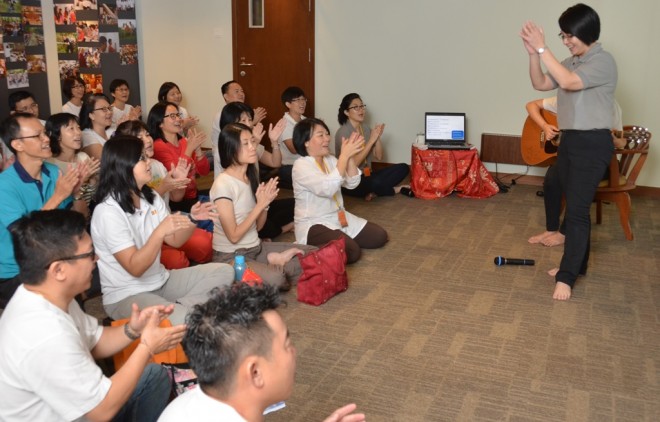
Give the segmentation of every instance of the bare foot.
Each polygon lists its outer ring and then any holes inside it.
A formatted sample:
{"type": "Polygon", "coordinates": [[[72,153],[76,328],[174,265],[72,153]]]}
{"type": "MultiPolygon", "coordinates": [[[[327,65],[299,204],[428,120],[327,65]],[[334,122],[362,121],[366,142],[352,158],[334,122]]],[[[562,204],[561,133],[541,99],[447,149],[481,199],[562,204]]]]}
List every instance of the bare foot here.
{"type": "Polygon", "coordinates": [[[303,253],[303,251],[297,248],[290,248],[280,253],[272,252],[267,255],[267,260],[269,264],[283,267],[288,262],[298,253],[303,253]]]}
{"type": "Polygon", "coordinates": [[[294,228],[294,222],[291,222],[281,227],[281,229],[282,233],[286,233],[292,231],[294,228]]]}
{"type": "Polygon", "coordinates": [[[556,276],[559,270],[559,268],[552,268],[546,273],[552,277],[556,276]]]}
{"type": "Polygon", "coordinates": [[[406,188],[409,189],[410,187],[410,185],[399,185],[401,186],[396,186],[393,188],[395,193],[396,194],[400,193],[402,188],[406,188]]]}
{"type": "Polygon", "coordinates": [[[563,301],[570,299],[571,295],[571,288],[568,284],[558,281],[556,284],[555,289],[553,295],[553,299],[563,301]]]}
{"type": "Polygon", "coordinates": [[[378,196],[374,193],[370,193],[366,195],[365,198],[366,201],[370,201],[377,197],[378,196]]]}
{"type": "Polygon", "coordinates": [[[529,243],[534,244],[543,243],[543,240],[551,236],[556,233],[558,232],[554,231],[546,231],[542,233],[531,237],[528,240],[529,243]]]}
{"type": "Polygon", "coordinates": [[[559,232],[554,232],[553,234],[542,239],[541,243],[545,246],[552,247],[552,246],[556,246],[564,244],[565,239],[565,235],[564,235],[559,232]]]}

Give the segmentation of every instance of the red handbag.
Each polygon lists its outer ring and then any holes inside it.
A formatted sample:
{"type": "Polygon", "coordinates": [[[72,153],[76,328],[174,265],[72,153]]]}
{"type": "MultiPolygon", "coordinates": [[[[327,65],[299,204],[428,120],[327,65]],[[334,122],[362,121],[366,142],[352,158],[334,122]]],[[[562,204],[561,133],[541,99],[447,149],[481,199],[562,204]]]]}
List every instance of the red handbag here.
{"type": "Polygon", "coordinates": [[[302,272],[297,285],[297,295],[298,301],[316,306],[321,305],[337,294],[348,289],[348,280],[345,266],[347,260],[344,237],[329,242],[317,250],[309,252],[305,255],[298,254],[302,272]]]}

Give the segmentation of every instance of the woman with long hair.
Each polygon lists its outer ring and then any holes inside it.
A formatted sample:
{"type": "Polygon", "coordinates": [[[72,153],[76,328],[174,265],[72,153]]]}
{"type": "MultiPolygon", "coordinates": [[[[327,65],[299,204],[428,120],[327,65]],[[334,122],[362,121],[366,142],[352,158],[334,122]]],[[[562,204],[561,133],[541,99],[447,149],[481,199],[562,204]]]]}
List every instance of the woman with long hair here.
{"type": "Polygon", "coordinates": [[[205,134],[192,128],[188,131],[187,137],[181,136],[181,128],[182,122],[181,115],[176,104],[169,102],[159,102],[151,108],[148,116],[147,125],[151,136],[154,140],[154,157],[168,168],[177,165],[181,158],[191,165],[188,176],[190,180],[182,200],[170,204],[171,209],[177,211],[188,211],[197,201],[198,192],[195,180],[196,175],[206,176],[210,171],[210,164],[200,147],[206,139],[205,134]]]}
{"type": "Polygon", "coordinates": [[[166,82],[161,85],[158,94],[158,102],[170,102],[176,104],[181,114],[182,123],[181,126],[183,133],[187,133],[188,129],[198,124],[200,119],[195,116],[190,116],[187,110],[181,104],[183,96],[179,87],[175,82],[166,82]]]}
{"type": "Polygon", "coordinates": [[[365,124],[366,110],[366,105],[357,93],[350,93],[343,97],[338,112],[338,121],[341,126],[335,134],[335,156],[340,157],[343,138],[348,139],[352,133],[356,132],[365,139],[364,149],[357,154],[354,159],[362,173],[359,185],[354,189],[346,189],[342,192],[350,196],[363,197],[368,201],[378,196],[391,196],[401,191],[404,186],[398,186],[409,173],[409,164],[401,163],[386,167],[376,171],[372,167],[372,159],[382,160],[384,151],[381,138],[385,125],[381,123],[371,129],[365,124]]]}
{"type": "Polygon", "coordinates": [[[83,98],[83,102],[80,114],[80,125],[83,130],[82,135],[83,149],[89,156],[100,160],[104,145],[112,134],[111,129],[113,108],[110,104],[109,98],[102,94],[88,94],[83,98]]]}
{"type": "Polygon", "coordinates": [[[100,161],[87,155],[82,149],[82,133],[76,116],[69,113],[58,113],[50,116],[46,122],[45,128],[46,132],[50,139],[50,145],[52,157],[47,159],[47,161],[57,166],[64,174],[75,168],[79,168],[83,176],[84,175],[79,193],[88,205],[96,190],[98,182],[98,171],[100,167],[100,161]]]}
{"type": "MultiPolygon", "coordinates": [[[[180,159],[177,167],[167,170],[164,165],[154,158],[153,140],[148,132],[147,126],[141,120],[130,120],[118,125],[115,135],[125,135],[134,136],[143,141],[145,156],[149,158],[152,178],[147,185],[156,191],[163,199],[166,205],[169,206],[170,201],[178,201],[182,199],[189,180],[187,176],[189,171],[189,165],[184,159],[180,159]]],[[[161,263],[168,269],[176,269],[189,267],[191,260],[197,264],[209,262],[212,257],[212,233],[202,229],[196,228],[190,238],[179,248],[174,248],[164,243],[161,253],[161,263]]]]}
{"type": "Polygon", "coordinates": [[[298,154],[302,157],[295,161],[292,172],[295,203],[295,224],[296,242],[303,244],[320,246],[341,236],[345,239],[348,264],[355,262],[360,258],[362,248],[373,249],[382,247],[388,240],[388,234],[382,227],[354,215],[345,210],[341,188],[354,189],[360,184],[360,171],[354,158],[365,149],[363,137],[356,132],[351,133],[349,137],[342,140],[341,152],[337,158],[330,153],[330,136],[328,127],[321,119],[307,118],[296,124],[293,134],[293,143],[298,154]]]}
{"type": "Polygon", "coordinates": [[[258,170],[255,165],[258,159],[255,145],[252,141],[252,130],[246,125],[239,123],[230,123],[225,126],[219,137],[221,164],[225,170],[216,178],[210,191],[211,198],[217,210],[220,224],[216,224],[213,237],[214,261],[231,263],[236,255],[243,255],[251,268],[267,283],[277,286],[283,290],[288,290],[293,283],[297,282],[302,270],[296,254],[313,248],[303,245],[274,242],[262,242],[258,236],[258,231],[264,224],[269,206],[278,194],[276,177],[265,183],[259,183],[258,170]]]}
{"type": "MultiPolygon", "coordinates": [[[[98,264],[103,292],[103,303],[106,313],[114,319],[129,318],[136,304],[141,308],[148,306],[174,303],[174,310],[170,317],[172,324],[183,323],[188,309],[195,304],[206,300],[206,295],[212,288],[230,284],[234,277],[234,269],[227,265],[214,263],[199,265],[194,267],[167,271],[160,261],[161,250],[164,243],[176,248],[181,247],[190,237],[196,226],[187,215],[170,213],[161,197],[147,185],[151,180],[150,160],[145,154],[143,141],[133,136],[117,136],[106,142],[101,163],[101,177],[95,198],[98,203],[92,217],[91,232],[96,252],[99,258],[98,264]]],[[[196,204],[191,210],[192,218],[198,220],[211,218],[211,205],[196,204]]]]}

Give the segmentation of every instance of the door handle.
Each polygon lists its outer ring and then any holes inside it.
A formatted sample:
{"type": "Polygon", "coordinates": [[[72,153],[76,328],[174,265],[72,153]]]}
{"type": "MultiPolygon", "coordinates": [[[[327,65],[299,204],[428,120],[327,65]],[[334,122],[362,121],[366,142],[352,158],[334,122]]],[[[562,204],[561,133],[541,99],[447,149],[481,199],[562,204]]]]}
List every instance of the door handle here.
{"type": "Polygon", "coordinates": [[[254,64],[250,63],[245,63],[243,62],[238,65],[240,66],[254,66],[254,64]]]}

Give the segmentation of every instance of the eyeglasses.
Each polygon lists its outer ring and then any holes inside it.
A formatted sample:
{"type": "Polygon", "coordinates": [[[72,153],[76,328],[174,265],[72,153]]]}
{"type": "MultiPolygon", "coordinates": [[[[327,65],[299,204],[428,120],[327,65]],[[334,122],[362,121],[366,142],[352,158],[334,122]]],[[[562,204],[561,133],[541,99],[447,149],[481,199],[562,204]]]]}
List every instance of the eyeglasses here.
{"type": "Polygon", "coordinates": [[[35,110],[39,107],[37,103],[33,103],[31,104],[26,106],[20,109],[16,109],[17,112],[30,112],[30,110],[35,110]]]}
{"type": "Polygon", "coordinates": [[[114,109],[113,108],[112,106],[105,106],[107,107],[102,107],[94,109],[93,110],[93,111],[97,111],[110,112],[114,109]]]}
{"type": "Polygon", "coordinates": [[[70,261],[83,259],[90,258],[95,261],[96,260],[96,256],[94,247],[92,245],[92,250],[89,252],[82,254],[64,257],[51,261],[48,265],[45,266],[45,269],[49,269],[49,268],[54,262],[61,261],[70,261]]]}
{"type": "Polygon", "coordinates": [[[562,32],[561,31],[558,35],[558,36],[562,41],[568,38],[571,38],[575,35],[570,34],[566,34],[562,32]]]}
{"type": "Polygon", "coordinates": [[[83,88],[84,88],[84,85],[78,84],[77,85],[73,85],[72,88],[72,89],[83,88]]]}
{"type": "Polygon", "coordinates": [[[350,107],[348,107],[348,110],[363,110],[367,108],[367,105],[365,104],[361,104],[363,105],[357,105],[350,107]]]}
{"type": "Polygon", "coordinates": [[[291,102],[305,102],[305,104],[308,100],[308,99],[304,97],[301,97],[291,100],[291,102]]]}
{"type": "Polygon", "coordinates": [[[164,118],[169,118],[173,120],[174,120],[178,119],[182,117],[182,113],[178,112],[179,113],[172,113],[164,115],[164,118]]]}
{"type": "Polygon", "coordinates": [[[48,136],[45,131],[42,131],[34,135],[12,138],[15,140],[19,140],[33,138],[40,138],[45,137],[47,138],[48,136]]]}

